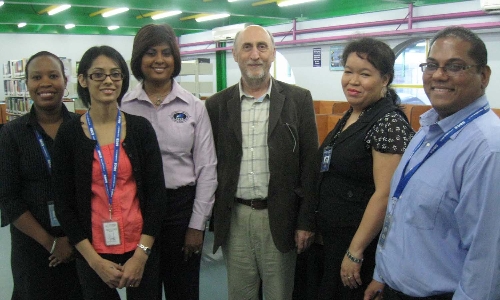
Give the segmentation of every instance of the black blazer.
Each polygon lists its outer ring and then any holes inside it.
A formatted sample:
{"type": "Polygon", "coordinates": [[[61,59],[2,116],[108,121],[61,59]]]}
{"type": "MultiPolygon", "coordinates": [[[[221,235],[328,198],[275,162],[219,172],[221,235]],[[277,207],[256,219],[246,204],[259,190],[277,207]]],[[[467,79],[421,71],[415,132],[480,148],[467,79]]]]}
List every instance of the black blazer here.
{"type": "MultiPolygon", "coordinates": [[[[315,210],[317,201],[314,196],[314,174],[315,156],[318,146],[318,139],[312,97],[308,90],[272,79],[271,99],[270,104],[268,136],[269,160],[270,177],[268,191],[268,206],[271,231],[275,245],[280,251],[285,252],[292,250],[295,246],[294,236],[297,229],[310,231],[315,231],[315,210]]],[[[237,189],[242,153],[241,103],[238,83],[212,96],[205,102],[211,121],[216,147],[218,163],[217,167],[219,184],[215,194],[214,215],[214,252],[224,243],[230,227],[231,212],[237,189]]]]}

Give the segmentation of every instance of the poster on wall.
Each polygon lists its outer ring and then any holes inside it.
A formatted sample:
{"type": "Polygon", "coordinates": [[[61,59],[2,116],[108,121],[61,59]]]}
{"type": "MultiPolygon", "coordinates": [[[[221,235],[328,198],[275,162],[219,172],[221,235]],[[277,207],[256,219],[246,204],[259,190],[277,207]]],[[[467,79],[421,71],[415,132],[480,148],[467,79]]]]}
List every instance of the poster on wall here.
{"type": "Polygon", "coordinates": [[[335,46],[330,46],[330,64],[329,62],[330,67],[330,71],[342,71],[343,67],[341,61],[342,56],[344,48],[344,45],[333,45],[335,46]]]}
{"type": "Polygon", "coordinates": [[[321,67],[321,48],[313,48],[313,67],[321,67]]]}

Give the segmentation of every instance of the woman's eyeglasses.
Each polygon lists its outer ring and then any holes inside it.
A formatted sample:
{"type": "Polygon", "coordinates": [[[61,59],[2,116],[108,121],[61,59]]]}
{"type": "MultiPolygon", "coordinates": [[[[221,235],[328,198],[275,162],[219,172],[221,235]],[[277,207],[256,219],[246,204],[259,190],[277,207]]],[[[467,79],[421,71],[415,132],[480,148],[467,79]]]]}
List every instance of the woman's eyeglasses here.
{"type": "Polygon", "coordinates": [[[115,72],[110,74],[101,73],[97,72],[98,73],[93,73],[88,75],[88,76],[91,80],[98,81],[103,81],[109,76],[112,81],[118,81],[123,80],[124,76],[123,74],[119,72],[115,72]]]}

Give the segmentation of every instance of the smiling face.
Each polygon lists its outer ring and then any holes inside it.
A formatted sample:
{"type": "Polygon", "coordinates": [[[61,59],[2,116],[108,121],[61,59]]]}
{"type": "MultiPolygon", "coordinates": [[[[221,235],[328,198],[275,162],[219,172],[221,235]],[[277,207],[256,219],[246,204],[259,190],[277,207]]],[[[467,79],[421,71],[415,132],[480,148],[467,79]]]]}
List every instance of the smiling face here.
{"type": "Polygon", "coordinates": [[[274,62],[276,51],[268,32],[260,26],[249,26],[239,33],[237,40],[233,48],[233,55],[235,62],[237,62],[239,66],[243,80],[249,83],[256,83],[267,82],[270,77],[269,71],[272,63],[274,62]]]}
{"type": "Polygon", "coordinates": [[[61,105],[67,81],[62,72],[61,68],[61,64],[56,58],[49,56],[40,56],[33,59],[29,64],[27,79],[27,88],[36,108],[44,110],[51,110],[58,109],[61,105]]]}
{"type": "Polygon", "coordinates": [[[344,72],[341,80],[342,88],[347,100],[354,110],[361,111],[368,106],[381,98],[382,90],[388,85],[388,75],[382,76],[380,73],[365,57],[362,53],[360,58],[357,52],[352,52],[348,57],[344,65],[344,72]]]}
{"type": "Polygon", "coordinates": [[[81,86],[88,89],[92,104],[101,103],[108,103],[112,102],[116,103],[122,89],[123,80],[113,80],[107,75],[103,81],[99,81],[91,79],[90,76],[97,73],[105,74],[122,73],[122,71],[117,63],[109,57],[100,54],[92,63],[88,71],[86,78],[82,73],[77,77],[81,86]]]}
{"type": "MultiPolygon", "coordinates": [[[[432,74],[423,73],[423,79],[424,89],[433,107],[437,112],[441,119],[451,115],[472,103],[483,94],[488,83],[491,72],[488,66],[484,66],[479,68],[473,67],[459,72],[452,77],[440,68],[432,74]]],[[[471,46],[470,42],[454,37],[445,37],[436,40],[430,50],[427,60],[428,63],[435,63],[441,67],[451,63],[466,66],[477,64],[468,54],[471,46]]]]}
{"type": "Polygon", "coordinates": [[[165,82],[170,80],[175,67],[174,62],[174,58],[171,51],[170,47],[166,44],[160,44],[160,45],[152,47],[147,50],[142,57],[141,66],[141,70],[144,76],[144,81],[150,81],[165,82]]]}

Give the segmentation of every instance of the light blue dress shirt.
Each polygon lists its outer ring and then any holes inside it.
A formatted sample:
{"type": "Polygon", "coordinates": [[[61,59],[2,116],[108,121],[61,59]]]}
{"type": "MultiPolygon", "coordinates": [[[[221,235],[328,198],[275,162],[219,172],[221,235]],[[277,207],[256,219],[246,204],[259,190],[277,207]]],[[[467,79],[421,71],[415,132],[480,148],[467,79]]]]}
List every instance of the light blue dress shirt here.
{"type": "MultiPolygon", "coordinates": [[[[454,292],[453,299],[500,300],[500,119],[490,110],[451,136],[450,140],[423,163],[413,176],[395,204],[393,199],[389,199],[388,212],[392,212],[392,220],[383,246],[379,243],[377,250],[374,279],[408,295],[418,297],[454,292]]],[[[423,140],[421,147],[415,152],[406,169],[406,173],[420,162],[439,138],[446,132],[475,111],[488,103],[486,97],[482,96],[469,106],[446,118],[438,121],[438,116],[434,108],[422,115],[420,120],[422,127],[410,143],[392,179],[391,186],[391,195],[393,195],[404,168],[415,148],[423,140]]]]}

